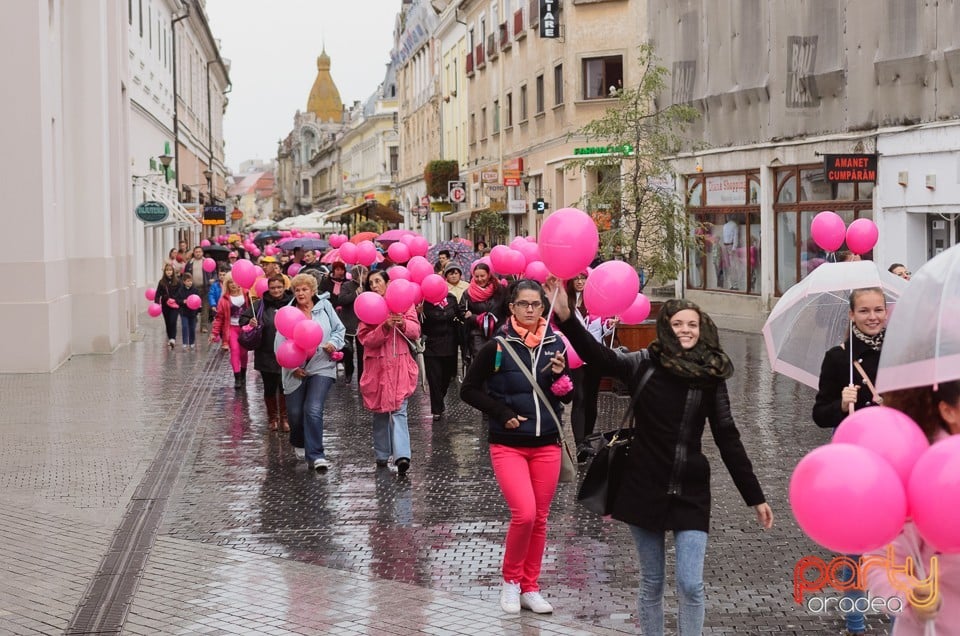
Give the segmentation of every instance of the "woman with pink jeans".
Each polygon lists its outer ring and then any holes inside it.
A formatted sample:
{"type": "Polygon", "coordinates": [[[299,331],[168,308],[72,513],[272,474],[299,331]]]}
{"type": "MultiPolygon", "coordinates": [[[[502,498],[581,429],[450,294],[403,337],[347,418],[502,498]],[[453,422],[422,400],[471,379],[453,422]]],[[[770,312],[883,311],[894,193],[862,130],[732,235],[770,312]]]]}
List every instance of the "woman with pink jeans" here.
{"type": "Polygon", "coordinates": [[[561,468],[560,425],[561,403],[572,397],[572,384],[561,376],[566,366],[563,343],[542,316],[547,304],[541,286],[536,281],[520,280],[509,289],[509,316],[504,325],[496,330],[492,339],[479,349],[462,383],[461,399],[485,413],[489,428],[490,455],[495,475],[511,513],[502,567],[503,579],[500,602],[504,612],[515,613],[527,608],[536,613],[550,613],[554,609],[540,594],[539,577],[546,540],[546,523],[561,468]]]}
{"type": "Polygon", "coordinates": [[[230,350],[230,360],[235,382],[234,388],[238,390],[245,388],[248,352],[240,345],[238,339],[241,331],[240,318],[244,308],[250,305],[249,295],[233,280],[231,273],[224,276],[223,283],[224,292],[217,304],[216,315],[211,332],[210,343],[220,341],[223,348],[230,350]]]}

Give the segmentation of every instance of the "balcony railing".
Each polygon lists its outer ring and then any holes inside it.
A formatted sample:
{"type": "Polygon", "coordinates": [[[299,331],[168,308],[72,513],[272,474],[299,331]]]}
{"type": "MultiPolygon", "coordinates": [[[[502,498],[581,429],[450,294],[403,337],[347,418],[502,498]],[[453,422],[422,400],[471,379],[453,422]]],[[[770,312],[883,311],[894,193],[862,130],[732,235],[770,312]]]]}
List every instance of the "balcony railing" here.
{"type": "Polygon", "coordinates": [[[509,22],[505,22],[499,25],[499,38],[501,50],[509,49],[512,45],[512,41],[510,37],[509,22]]]}
{"type": "Polygon", "coordinates": [[[516,39],[518,40],[526,37],[526,31],[524,27],[523,12],[522,8],[516,11],[513,16],[514,26],[514,34],[516,39]]]}
{"type": "Polygon", "coordinates": [[[471,78],[474,74],[474,56],[473,52],[469,52],[466,56],[466,75],[471,78]]]}

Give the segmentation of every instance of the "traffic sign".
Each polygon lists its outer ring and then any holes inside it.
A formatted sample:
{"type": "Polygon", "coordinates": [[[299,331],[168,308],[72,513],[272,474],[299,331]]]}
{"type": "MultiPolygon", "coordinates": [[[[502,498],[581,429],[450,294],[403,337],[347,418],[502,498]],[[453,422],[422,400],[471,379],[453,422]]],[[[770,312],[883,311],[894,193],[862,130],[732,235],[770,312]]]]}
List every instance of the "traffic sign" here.
{"type": "Polygon", "coordinates": [[[466,199],[466,184],[462,181],[448,181],[448,197],[451,202],[456,203],[463,203],[466,199]]]}

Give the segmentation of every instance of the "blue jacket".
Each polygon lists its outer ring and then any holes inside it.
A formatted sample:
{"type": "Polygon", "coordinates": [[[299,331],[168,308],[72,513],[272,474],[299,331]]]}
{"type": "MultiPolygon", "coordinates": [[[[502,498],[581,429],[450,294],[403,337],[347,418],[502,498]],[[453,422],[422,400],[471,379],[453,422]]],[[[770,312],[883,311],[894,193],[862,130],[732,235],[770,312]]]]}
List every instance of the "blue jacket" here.
{"type": "Polygon", "coordinates": [[[562,418],[563,402],[572,398],[572,391],[562,398],[554,395],[550,387],[557,378],[550,369],[550,360],[557,352],[564,352],[565,345],[548,324],[539,352],[528,348],[508,320],[494,335],[504,340],[503,345],[496,337],[482,347],[469,368],[462,384],[461,396],[464,401],[489,415],[489,443],[528,447],[559,443],[561,422],[557,420],[532,388],[526,376],[506,350],[497,353],[498,345],[512,349],[528,369],[532,369],[537,382],[557,417],[562,418]],[[508,429],[503,425],[515,416],[525,417],[518,428],[508,429]]]}

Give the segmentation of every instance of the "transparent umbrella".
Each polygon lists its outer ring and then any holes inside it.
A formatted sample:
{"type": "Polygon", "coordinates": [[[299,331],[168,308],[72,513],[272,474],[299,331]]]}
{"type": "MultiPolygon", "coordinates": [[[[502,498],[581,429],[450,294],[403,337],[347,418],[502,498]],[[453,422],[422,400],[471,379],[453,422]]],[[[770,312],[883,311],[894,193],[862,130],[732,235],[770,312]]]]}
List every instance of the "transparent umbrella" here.
{"type": "Polygon", "coordinates": [[[827,350],[843,342],[849,337],[850,323],[848,314],[850,292],[855,289],[874,287],[881,288],[884,292],[889,312],[907,286],[907,282],[879,267],[872,261],[825,263],[817,268],[783,295],[769,316],[762,331],[773,370],[814,388],[818,387],[820,370],[824,355],[827,350]]]}
{"type": "Polygon", "coordinates": [[[895,314],[890,318],[881,354],[876,385],[879,392],[926,386],[960,379],[960,246],[954,246],[929,261],[913,274],[895,314]]]}

